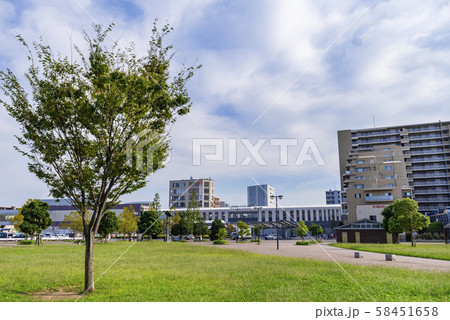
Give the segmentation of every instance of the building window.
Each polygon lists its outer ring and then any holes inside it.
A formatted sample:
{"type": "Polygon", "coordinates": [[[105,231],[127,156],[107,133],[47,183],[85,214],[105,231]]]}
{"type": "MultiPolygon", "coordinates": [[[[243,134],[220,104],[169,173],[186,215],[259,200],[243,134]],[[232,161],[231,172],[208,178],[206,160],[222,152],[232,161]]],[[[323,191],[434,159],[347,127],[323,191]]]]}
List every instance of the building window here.
{"type": "Polygon", "coordinates": [[[395,184],[386,184],[386,187],[395,187],[395,184]]]}
{"type": "Polygon", "coordinates": [[[362,180],[366,178],[363,176],[358,176],[354,178],[357,180],[362,180]]]}
{"type": "Polygon", "coordinates": [[[369,218],[371,221],[377,221],[377,219],[375,215],[370,215],[369,218]]]}
{"type": "Polygon", "coordinates": [[[358,164],[366,163],[365,162],[365,160],[359,160],[355,162],[358,164]]]}
{"type": "Polygon", "coordinates": [[[364,188],[364,184],[355,184],[354,188],[357,189],[363,189],[364,188]]]}
{"type": "Polygon", "coordinates": [[[411,192],[403,192],[403,198],[406,198],[411,197],[411,192]]]}
{"type": "Polygon", "coordinates": [[[388,171],[389,171],[393,170],[393,166],[385,166],[385,170],[388,171]]]}
{"type": "Polygon", "coordinates": [[[355,198],[360,199],[361,198],[361,194],[357,193],[356,195],[355,193],[355,198]]]}

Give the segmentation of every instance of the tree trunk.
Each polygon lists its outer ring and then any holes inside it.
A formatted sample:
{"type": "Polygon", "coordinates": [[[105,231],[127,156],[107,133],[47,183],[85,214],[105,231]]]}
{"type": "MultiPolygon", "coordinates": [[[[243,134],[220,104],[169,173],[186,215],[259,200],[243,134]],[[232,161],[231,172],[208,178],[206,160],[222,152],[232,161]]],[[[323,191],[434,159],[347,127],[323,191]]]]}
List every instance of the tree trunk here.
{"type": "Polygon", "coordinates": [[[87,291],[94,291],[94,250],[95,234],[91,232],[91,233],[87,234],[86,237],[85,260],[85,283],[84,290],[87,291]]]}

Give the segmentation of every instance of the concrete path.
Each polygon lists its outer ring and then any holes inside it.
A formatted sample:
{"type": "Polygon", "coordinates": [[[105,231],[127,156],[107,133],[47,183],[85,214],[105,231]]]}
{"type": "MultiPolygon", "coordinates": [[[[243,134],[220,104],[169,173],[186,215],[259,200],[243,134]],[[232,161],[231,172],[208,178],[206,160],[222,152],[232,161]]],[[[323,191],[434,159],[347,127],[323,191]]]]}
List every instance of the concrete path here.
{"type": "Polygon", "coordinates": [[[213,245],[212,242],[191,242],[195,245],[212,246],[227,249],[234,249],[248,251],[256,253],[292,257],[298,257],[331,261],[335,260],[340,263],[345,263],[368,266],[379,266],[398,267],[412,269],[431,271],[450,272],[450,261],[402,256],[394,255],[395,261],[385,261],[385,254],[359,251],[363,258],[354,258],[354,254],[355,250],[346,249],[330,246],[326,243],[303,246],[299,246],[295,245],[296,240],[284,240],[280,241],[280,250],[276,249],[276,240],[265,240],[259,245],[256,243],[238,243],[230,240],[228,245],[213,245]]]}

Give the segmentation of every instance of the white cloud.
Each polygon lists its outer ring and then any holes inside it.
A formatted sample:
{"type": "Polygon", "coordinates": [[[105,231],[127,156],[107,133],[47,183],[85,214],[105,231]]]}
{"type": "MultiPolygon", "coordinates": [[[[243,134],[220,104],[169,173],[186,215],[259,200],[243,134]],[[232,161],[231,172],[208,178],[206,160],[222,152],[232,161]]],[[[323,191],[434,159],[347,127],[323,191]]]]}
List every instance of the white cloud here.
{"type": "MultiPolygon", "coordinates": [[[[136,42],[139,51],[143,52],[155,16],[175,24],[175,30],[168,40],[173,41],[176,51],[174,70],[184,63],[193,64],[196,58],[204,65],[189,85],[194,104],[191,115],[200,125],[186,116],[173,127],[173,158],[166,168],[152,176],[148,187],[125,199],[150,199],[156,191],[161,193],[163,204],[167,202],[168,180],[192,176],[215,177],[217,194],[231,203],[245,201],[245,186],[252,184],[255,177],[273,185],[287,194],[286,203],[324,203],[323,191],[339,179],[336,131],[341,129],[371,127],[373,113],[379,126],[407,123],[448,120],[447,106],[450,99],[449,72],[450,7],[447,1],[430,1],[408,0],[380,1],[358,21],[372,1],[300,1],[221,2],[196,0],[188,1],[142,1],[134,1],[135,10],[140,11],[136,18],[130,18],[117,7],[101,7],[98,3],[86,1],[81,4],[97,19],[105,25],[114,20],[117,26],[113,35],[124,45],[132,41],[136,42]],[[267,143],[262,150],[269,166],[230,166],[222,162],[206,163],[200,167],[192,166],[192,138],[224,138],[226,142],[230,139],[249,138],[253,143],[260,138],[296,138],[301,142],[306,138],[313,138],[322,154],[327,165],[323,167],[308,164],[301,168],[278,165],[278,152],[267,143]],[[354,26],[252,127],[251,123],[355,21],[354,26]]],[[[38,35],[45,35],[49,42],[64,53],[69,54],[68,35],[73,31],[75,40],[81,40],[81,28],[89,29],[91,20],[72,2],[33,1],[28,9],[6,6],[8,14],[0,14],[0,24],[7,31],[0,36],[2,47],[0,61],[20,72],[25,70],[26,62],[23,51],[14,41],[12,35],[15,29],[29,39],[36,39],[38,35]]],[[[7,202],[11,199],[25,199],[35,190],[15,184],[0,195],[0,202],[7,202]]],[[[17,173],[20,180],[31,179],[18,155],[4,148],[12,168],[22,168],[17,173]]],[[[0,137],[4,147],[10,143],[8,128],[0,131],[0,137]]],[[[12,123],[3,110],[0,114],[0,124],[4,129],[12,123]]],[[[240,144],[238,157],[241,161],[248,154],[240,144]]],[[[2,169],[2,178],[14,181],[12,174],[2,169]]],[[[295,158],[298,149],[292,148],[290,156],[295,158]]]]}

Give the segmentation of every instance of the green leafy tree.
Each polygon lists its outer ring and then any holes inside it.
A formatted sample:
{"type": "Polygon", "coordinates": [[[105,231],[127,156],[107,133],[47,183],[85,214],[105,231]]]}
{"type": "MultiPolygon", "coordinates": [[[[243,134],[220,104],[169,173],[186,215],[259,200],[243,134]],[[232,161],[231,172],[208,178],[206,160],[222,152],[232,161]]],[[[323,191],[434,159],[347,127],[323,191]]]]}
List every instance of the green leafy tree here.
{"type": "Polygon", "coordinates": [[[139,220],[138,225],[138,229],[140,233],[143,233],[143,236],[147,235],[155,237],[159,234],[163,232],[161,216],[161,211],[160,198],[158,193],[156,193],[153,201],[151,205],[150,210],[143,212],[139,220]]]}
{"type": "Polygon", "coordinates": [[[256,225],[255,223],[254,230],[253,228],[254,233],[257,237],[258,241],[258,244],[260,244],[260,235],[263,229],[263,226],[261,224],[257,223],[256,225]]]}
{"type": "Polygon", "coordinates": [[[303,241],[304,236],[307,234],[308,230],[308,228],[303,220],[301,220],[298,224],[298,225],[296,229],[297,235],[301,237],[303,241]]]}
{"type": "Polygon", "coordinates": [[[309,228],[309,232],[310,231],[312,235],[316,237],[317,240],[318,236],[324,233],[323,229],[320,225],[312,223],[311,224],[309,228]]]}
{"type": "Polygon", "coordinates": [[[392,209],[394,214],[389,218],[388,225],[388,231],[391,233],[409,232],[411,235],[411,245],[415,247],[414,233],[428,227],[430,223],[430,219],[424,215],[418,212],[418,205],[416,201],[412,199],[408,198],[404,198],[395,201],[392,205],[392,209]]]}
{"type": "Polygon", "coordinates": [[[236,226],[231,224],[227,224],[226,227],[227,233],[230,234],[236,231],[236,226]]]}
{"type": "Polygon", "coordinates": [[[226,236],[227,232],[226,228],[220,228],[217,235],[218,240],[224,240],[226,236]]]}
{"type": "Polygon", "coordinates": [[[189,233],[194,233],[194,224],[197,222],[200,217],[200,210],[199,212],[197,197],[195,192],[193,192],[190,199],[187,210],[186,209],[185,216],[187,221],[189,225],[189,233]]]}
{"type": "MultiPolygon", "coordinates": [[[[64,219],[61,224],[60,227],[62,229],[70,229],[73,231],[74,235],[74,240],[75,238],[75,234],[78,233],[83,233],[84,235],[84,227],[83,218],[79,213],[75,211],[71,211],[68,215],[65,215],[64,219]]],[[[84,215],[84,219],[86,219],[86,223],[89,223],[90,217],[90,213],[89,211],[84,215]]]]}
{"type": "Polygon", "coordinates": [[[43,202],[39,200],[29,200],[21,209],[21,213],[23,216],[23,222],[20,226],[20,231],[30,235],[36,234],[36,242],[38,245],[42,245],[41,235],[42,231],[52,225],[52,219],[50,218],[49,207],[48,203],[43,202]]]}
{"type": "Polygon", "coordinates": [[[23,216],[19,211],[19,213],[11,218],[10,221],[14,226],[14,227],[16,230],[20,230],[20,226],[23,222],[23,216]]]}
{"type": "Polygon", "coordinates": [[[212,223],[210,231],[211,232],[210,237],[211,241],[218,240],[218,234],[220,229],[225,227],[224,223],[219,219],[217,218],[215,218],[212,223]]]}
{"type": "Polygon", "coordinates": [[[173,225],[172,229],[171,231],[173,235],[179,236],[180,240],[181,241],[184,235],[188,235],[190,232],[189,224],[187,220],[184,216],[182,216],[177,224],[173,225]]]}
{"type": "Polygon", "coordinates": [[[194,229],[193,234],[196,236],[203,236],[208,234],[209,233],[209,229],[204,219],[200,218],[194,223],[194,229]]]}
{"type": "Polygon", "coordinates": [[[103,238],[107,238],[108,237],[113,233],[119,230],[119,222],[115,212],[111,211],[106,211],[100,223],[99,227],[98,232],[103,238]]]}
{"type": "Polygon", "coordinates": [[[119,227],[118,231],[123,234],[124,234],[128,235],[130,242],[131,240],[132,234],[136,232],[137,230],[137,218],[134,211],[133,207],[130,205],[129,206],[124,208],[122,212],[118,217],[119,227]]]}
{"type": "Polygon", "coordinates": [[[426,231],[431,232],[443,232],[444,230],[444,226],[442,222],[440,221],[434,221],[436,222],[431,222],[429,226],[426,229],[426,231]]]}
{"type": "Polygon", "coordinates": [[[250,231],[249,226],[245,223],[239,220],[238,223],[238,230],[239,228],[238,234],[242,239],[243,240],[244,240],[246,236],[250,235],[250,231]]]}
{"type": "Polygon", "coordinates": [[[116,43],[110,48],[107,44],[108,34],[112,29],[112,25],[106,30],[99,25],[94,26],[95,37],[91,37],[85,32],[85,45],[75,46],[76,56],[72,59],[56,53],[42,40],[31,47],[18,35],[19,40],[28,52],[28,58],[31,64],[26,74],[27,83],[23,85],[17,76],[9,69],[0,71],[0,89],[5,95],[0,101],[9,113],[18,123],[22,133],[18,140],[21,147],[17,149],[30,160],[27,168],[47,185],[54,198],[68,198],[77,211],[84,217],[89,209],[93,212],[90,221],[83,226],[86,240],[85,263],[85,290],[94,291],[94,246],[95,236],[104,213],[119,203],[120,197],[146,186],[146,178],[153,172],[163,167],[169,148],[167,129],[180,116],[188,114],[191,104],[185,85],[197,67],[184,67],[175,76],[171,76],[172,46],[164,46],[164,38],[173,29],[165,25],[160,31],[155,24],[145,56],[139,57],[132,46],[122,49],[116,43]],[[86,54],[80,48],[87,48],[86,54]]]}

